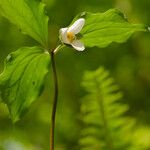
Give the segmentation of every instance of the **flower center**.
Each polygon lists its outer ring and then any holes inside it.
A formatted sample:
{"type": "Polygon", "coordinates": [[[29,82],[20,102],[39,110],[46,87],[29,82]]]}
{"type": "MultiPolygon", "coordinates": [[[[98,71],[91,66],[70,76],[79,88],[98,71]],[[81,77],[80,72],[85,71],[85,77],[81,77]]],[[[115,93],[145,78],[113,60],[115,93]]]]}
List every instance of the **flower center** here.
{"type": "Polygon", "coordinates": [[[68,38],[69,42],[73,42],[75,39],[76,38],[74,33],[70,32],[67,32],[67,40],[68,38]]]}

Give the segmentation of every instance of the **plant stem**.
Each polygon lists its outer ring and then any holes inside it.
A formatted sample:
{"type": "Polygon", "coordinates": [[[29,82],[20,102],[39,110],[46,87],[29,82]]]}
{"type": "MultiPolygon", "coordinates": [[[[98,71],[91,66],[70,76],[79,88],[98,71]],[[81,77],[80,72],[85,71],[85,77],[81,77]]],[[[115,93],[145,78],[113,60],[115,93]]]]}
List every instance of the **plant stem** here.
{"type": "Polygon", "coordinates": [[[54,137],[55,125],[56,111],[57,107],[58,95],[58,83],[57,74],[55,62],[55,55],[54,57],[55,53],[54,53],[55,51],[55,50],[51,52],[52,69],[53,73],[54,83],[55,88],[54,86],[54,94],[53,105],[52,112],[51,121],[50,136],[50,150],[54,150],[54,137]]]}

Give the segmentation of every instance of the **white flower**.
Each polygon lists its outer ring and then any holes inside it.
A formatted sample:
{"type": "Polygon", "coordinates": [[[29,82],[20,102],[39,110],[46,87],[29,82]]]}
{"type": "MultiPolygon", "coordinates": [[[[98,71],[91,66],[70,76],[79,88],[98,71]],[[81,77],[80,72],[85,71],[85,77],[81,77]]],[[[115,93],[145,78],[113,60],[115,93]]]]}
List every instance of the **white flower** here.
{"type": "Polygon", "coordinates": [[[81,18],[79,19],[73,23],[74,24],[69,27],[63,28],[60,29],[60,36],[63,43],[71,45],[73,48],[79,51],[83,51],[85,48],[84,44],[79,40],[78,40],[76,36],[82,29],[85,23],[85,19],[83,18],[81,18]]]}

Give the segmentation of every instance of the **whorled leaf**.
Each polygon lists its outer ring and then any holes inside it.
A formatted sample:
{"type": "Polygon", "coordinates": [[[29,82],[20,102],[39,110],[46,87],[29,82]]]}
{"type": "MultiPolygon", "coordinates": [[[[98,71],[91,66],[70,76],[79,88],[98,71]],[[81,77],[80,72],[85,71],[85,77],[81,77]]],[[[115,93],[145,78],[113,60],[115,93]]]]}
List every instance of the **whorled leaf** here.
{"type": "Polygon", "coordinates": [[[84,43],[86,47],[91,47],[95,46],[100,47],[105,47],[109,45],[110,43],[115,42],[121,43],[127,40],[134,32],[139,31],[148,31],[148,29],[145,25],[139,24],[133,24],[129,23],[122,13],[119,10],[115,9],[111,9],[103,13],[97,13],[93,14],[93,13],[84,12],[78,15],[73,21],[73,22],[79,18],[85,18],[85,25],[81,31],[80,34],[82,34],[78,37],[82,38],[80,40],[84,43]]]}
{"type": "Polygon", "coordinates": [[[39,95],[41,94],[43,87],[44,78],[48,71],[49,70],[50,60],[49,54],[42,49],[38,47],[24,47],[8,55],[6,59],[4,71],[0,74],[0,88],[1,96],[3,100],[3,102],[7,104],[9,109],[12,120],[15,122],[19,120],[20,116],[24,114],[24,112],[28,109],[32,102],[36,100],[39,95]]]}
{"type": "Polygon", "coordinates": [[[48,18],[44,13],[44,4],[36,0],[0,0],[0,13],[19,28],[23,31],[22,32],[30,36],[36,40],[41,44],[46,47],[48,39],[48,18]]]}

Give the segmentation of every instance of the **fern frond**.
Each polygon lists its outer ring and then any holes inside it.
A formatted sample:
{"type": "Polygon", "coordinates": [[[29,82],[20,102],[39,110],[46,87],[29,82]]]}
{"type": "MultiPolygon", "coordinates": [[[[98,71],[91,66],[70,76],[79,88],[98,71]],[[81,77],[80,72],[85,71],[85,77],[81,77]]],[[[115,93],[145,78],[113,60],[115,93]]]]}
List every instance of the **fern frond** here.
{"type": "Polygon", "coordinates": [[[135,149],[132,138],[132,132],[134,121],[128,118],[124,115],[127,110],[128,110],[128,106],[122,103],[121,102],[120,100],[122,96],[122,93],[118,91],[119,87],[114,84],[114,80],[108,76],[110,74],[101,67],[98,70],[90,72],[86,72],[83,80],[82,85],[86,90],[89,93],[82,99],[81,110],[83,124],[83,128],[81,132],[81,137],[79,141],[80,149],[83,150],[135,150],[135,149]]]}

